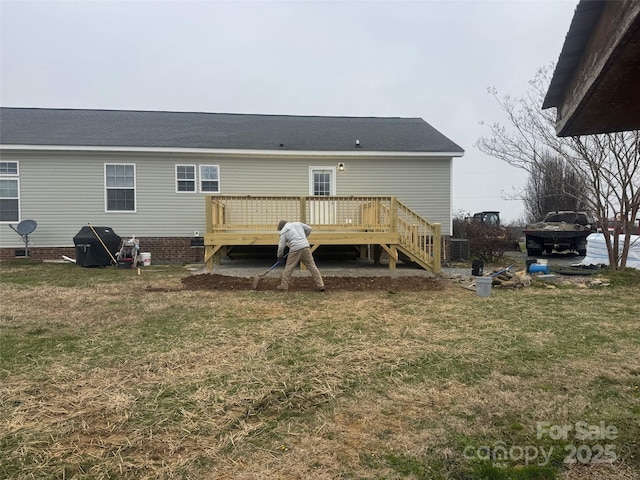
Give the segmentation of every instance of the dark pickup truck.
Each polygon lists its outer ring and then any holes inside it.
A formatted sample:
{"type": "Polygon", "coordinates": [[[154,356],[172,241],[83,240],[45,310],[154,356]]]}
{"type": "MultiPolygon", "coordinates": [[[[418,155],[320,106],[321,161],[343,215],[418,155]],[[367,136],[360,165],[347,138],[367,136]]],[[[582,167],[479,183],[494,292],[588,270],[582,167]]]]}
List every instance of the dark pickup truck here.
{"type": "Polygon", "coordinates": [[[595,220],[588,212],[580,211],[558,211],[547,213],[543,221],[538,223],[529,225],[524,232],[526,239],[526,247],[528,256],[539,256],[543,253],[549,254],[554,250],[558,252],[574,251],[583,257],[586,253],[587,236],[597,230],[595,220]]]}

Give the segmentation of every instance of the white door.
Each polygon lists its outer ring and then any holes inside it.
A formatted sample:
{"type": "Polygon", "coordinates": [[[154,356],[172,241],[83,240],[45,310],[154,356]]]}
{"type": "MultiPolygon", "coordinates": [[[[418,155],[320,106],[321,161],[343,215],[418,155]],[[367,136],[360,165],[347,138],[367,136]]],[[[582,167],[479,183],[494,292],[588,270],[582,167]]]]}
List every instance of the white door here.
{"type": "MultiPolygon", "coordinates": [[[[335,181],[336,171],[335,167],[310,167],[310,179],[309,194],[318,197],[326,197],[335,195],[335,181]]],[[[311,224],[320,225],[335,224],[335,216],[336,209],[335,202],[331,200],[318,198],[314,199],[309,202],[310,220],[311,224]]]]}

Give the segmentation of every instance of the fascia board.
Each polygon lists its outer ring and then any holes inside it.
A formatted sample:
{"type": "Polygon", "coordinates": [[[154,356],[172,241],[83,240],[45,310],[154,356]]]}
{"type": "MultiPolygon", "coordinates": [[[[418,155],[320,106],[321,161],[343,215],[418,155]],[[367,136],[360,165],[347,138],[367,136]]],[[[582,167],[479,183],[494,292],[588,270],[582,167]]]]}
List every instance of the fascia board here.
{"type": "Polygon", "coordinates": [[[317,151],[295,150],[280,151],[268,150],[226,149],[175,148],[169,147],[125,147],[77,146],[43,145],[19,145],[8,144],[0,145],[0,149],[11,151],[60,151],[83,152],[119,152],[136,153],[199,154],[244,157],[249,156],[254,157],[258,156],[287,157],[291,156],[298,157],[462,157],[465,152],[401,152],[363,151],[359,152],[347,151],[317,151]]]}

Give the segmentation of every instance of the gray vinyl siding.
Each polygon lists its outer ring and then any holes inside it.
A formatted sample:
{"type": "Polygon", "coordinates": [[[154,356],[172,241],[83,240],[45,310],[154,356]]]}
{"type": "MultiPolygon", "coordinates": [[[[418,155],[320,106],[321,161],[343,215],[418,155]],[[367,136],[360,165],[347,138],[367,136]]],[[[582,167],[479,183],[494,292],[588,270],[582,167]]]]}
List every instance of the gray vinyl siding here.
{"type": "Polygon", "coordinates": [[[428,158],[405,158],[387,159],[383,158],[355,160],[353,159],[345,160],[345,170],[337,173],[337,195],[393,195],[424,218],[433,223],[442,223],[442,235],[449,235],[451,218],[451,158],[426,157],[428,158]]]}
{"type": "Polygon", "coordinates": [[[323,158],[269,159],[246,159],[232,161],[221,166],[221,194],[284,195],[309,195],[309,167],[334,167],[336,171],[336,195],[393,195],[427,220],[434,223],[441,223],[443,235],[450,235],[451,211],[451,158],[426,157],[420,158],[323,158]],[[345,170],[341,172],[336,169],[339,162],[345,163],[345,170]]]}
{"type": "MultiPolygon", "coordinates": [[[[309,191],[309,166],[337,167],[339,162],[345,162],[345,171],[336,173],[336,195],[394,195],[429,221],[441,223],[444,235],[449,235],[451,208],[451,157],[393,158],[334,157],[327,155],[296,158],[222,156],[211,154],[88,152],[22,152],[4,150],[2,154],[3,161],[19,161],[21,219],[35,219],[39,224],[31,237],[32,247],[52,247],[73,246],[73,237],[83,225],[108,226],[122,237],[191,237],[195,231],[205,232],[205,193],[176,193],[175,164],[195,165],[198,179],[200,165],[219,165],[220,194],[269,195],[307,195],[309,191]],[[104,163],[128,163],[136,165],[136,213],[105,213],[104,163]]],[[[5,247],[19,247],[23,245],[19,236],[5,224],[0,224],[0,246],[5,247]]]]}

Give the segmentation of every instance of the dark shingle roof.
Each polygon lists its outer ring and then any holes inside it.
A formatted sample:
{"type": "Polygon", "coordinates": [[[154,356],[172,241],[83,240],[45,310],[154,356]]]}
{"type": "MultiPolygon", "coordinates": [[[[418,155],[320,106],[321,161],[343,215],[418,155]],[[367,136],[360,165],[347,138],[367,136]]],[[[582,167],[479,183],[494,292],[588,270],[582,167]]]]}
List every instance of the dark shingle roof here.
{"type": "Polygon", "coordinates": [[[333,151],[428,152],[454,152],[463,153],[463,149],[420,118],[333,117],[172,112],[18,108],[0,108],[0,144],[7,145],[92,146],[113,147],[149,147],[270,150],[333,151]],[[360,141],[361,148],[355,147],[356,140],[360,141]]]}

